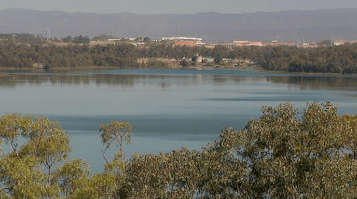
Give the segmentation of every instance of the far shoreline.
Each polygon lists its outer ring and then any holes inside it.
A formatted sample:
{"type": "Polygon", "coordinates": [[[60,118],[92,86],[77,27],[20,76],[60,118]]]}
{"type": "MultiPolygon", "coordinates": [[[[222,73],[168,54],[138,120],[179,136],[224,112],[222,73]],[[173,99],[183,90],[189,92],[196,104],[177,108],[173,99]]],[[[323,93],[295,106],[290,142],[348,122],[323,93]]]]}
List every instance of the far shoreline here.
{"type": "Polygon", "coordinates": [[[141,67],[136,68],[130,67],[125,67],[121,68],[112,66],[92,66],[70,67],[59,67],[47,69],[41,68],[31,68],[9,67],[0,67],[0,77],[8,76],[8,74],[3,71],[15,71],[38,72],[57,72],[76,71],[76,70],[80,71],[101,70],[124,69],[169,69],[167,70],[174,69],[201,70],[224,69],[236,69],[244,71],[251,70],[260,72],[265,73],[282,74],[299,75],[331,75],[336,76],[340,75],[349,76],[356,76],[352,74],[332,73],[317,73],[297,72],[277,71],[267,70],[257,65],[243,66],[237,66],[233,64],[229,65],[212,65],[208,66],[204,65],[189,66],[185,67],[177,65],[170,65],[170,67],[155,67],[151,68],[141,67]]]}

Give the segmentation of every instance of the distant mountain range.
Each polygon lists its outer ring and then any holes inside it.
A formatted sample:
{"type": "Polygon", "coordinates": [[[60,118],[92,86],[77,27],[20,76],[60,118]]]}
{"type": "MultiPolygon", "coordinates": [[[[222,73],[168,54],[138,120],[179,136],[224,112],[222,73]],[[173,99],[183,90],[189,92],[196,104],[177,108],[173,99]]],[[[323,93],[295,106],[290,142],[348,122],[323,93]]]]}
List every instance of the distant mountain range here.
{"type": "Polygon", "coordinates": [[[0,11],[0,33],[26,33],[41,34],[45,35],[46,29],[50,29],[52,37],[64,37],[68,35],[74,36],[90,34],[90,36],[94,36],[105,34],[121,37],[149,37],[153,39],[158,39],[165,36],[176,36],[178,35],[196,37],[201,37],[206,41],[211,41],[230,42],[234,40],[248,40],[265,41],[278,40],[286,42],[320,41],[326,39],[340,39],[357,40],[357,9],[339,9],[303,11],[261,12],[241,14],[222,14],[211,12],[207,13],[187,14],[171,14],[143,15],[130,13],[108,14],[82,13],[83,12],[70,13],[55,11],[48,12],[23,9],[9,9],[0,11]]]}

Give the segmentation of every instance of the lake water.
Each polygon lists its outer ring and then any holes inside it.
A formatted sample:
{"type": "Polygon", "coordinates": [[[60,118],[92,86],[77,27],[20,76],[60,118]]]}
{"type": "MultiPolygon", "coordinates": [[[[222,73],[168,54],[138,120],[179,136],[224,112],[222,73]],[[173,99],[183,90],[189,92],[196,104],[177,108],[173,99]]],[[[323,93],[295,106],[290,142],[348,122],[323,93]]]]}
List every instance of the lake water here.
{"type": "MultiPolygon", "coordinates": [[[[137,70],[102,70],[59,72],[55,73],[43,71],[36,72],[10,71],[3,71],[9,75],[0,77],[0,114],[13,113],[44,115],[58,122],[70,135],[72,150],[70,158],[77,157],[87,161],[92,167],[93,172],[102,171],[103,159],[101,155],[101,146],[98,129],[100,124],[109,122],[113,119],[123,121],[129,121],[135,125],[133,132],[132,144],[123,146],[125,154],[129,157],[133,152],[144,153],[158,153],[186,147],[190,149],[199,149],[219,136],[220,130],[226,127],[233,127],[239,131],[252,117],[257,118],[261,115],[260,110],[262,106],[276,106],[281,103],[292,102],[300,111],[305,107],[307,102],[321,102],[328,101],[338,105],[340,114],[357,114],[357,76],[317,75],[299,75],[264,73],[253,71],[243,71],[236,69],[202,70],[169,70],[139,69],[137,70]]],[[[115,147],[109,152],[113,155],[115,147]]]]}

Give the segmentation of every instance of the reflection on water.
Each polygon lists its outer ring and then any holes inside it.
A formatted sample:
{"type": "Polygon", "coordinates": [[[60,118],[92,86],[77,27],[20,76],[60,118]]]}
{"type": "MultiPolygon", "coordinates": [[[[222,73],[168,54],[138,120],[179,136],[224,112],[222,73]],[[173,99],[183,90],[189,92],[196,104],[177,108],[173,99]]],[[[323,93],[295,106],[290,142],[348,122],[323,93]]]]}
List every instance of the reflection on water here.
{"type": "Polygon", "coordinates": [[[177,74],[175,69],[158,75],[150,71],[150,74],[144,72],[140,73],[136,73],[137,70],[131,70],[133,74],[127,72],[123,74],[105,70],[103,71],[94,71],[90,73],[87,71],[78,71],[71,73],[67,72],[57,73],[25,73],[10,71],[5,72],[6,75],[0,76],[0,87],[8,87],[10,88],[26,84],[31,85],[39,85],[49,83],[53,85],[87,85],[94,82],[97,86],[104,85],[127,87],[131,87],[137,84],[149,84],[161,86],[163,89],[175,85],[182,85],[180,86],[199,84],[214,84],[237,83],[252,83],[263,82],[277,84],[287,84],[295,88],[305,90],[357,90],[357,77],[353,76],[328,76],[320,75],[316,76],[302,75],[280,74],[275,76],[271,74],[258,73],[258,77],[256,72],[244,72],[237,70],[228,70],[231,72],[216,74],[218,70],[210,70],[209,73],[198,73],[192,70],[178,70],[181,72],[177,74]]]}
{"type": "Polygon", "coordinates": [[[322,90],[320,89],[329,90],[357,90],[357,77],[351,77],[353,76],[348,77],[334,76],[277,76],[273,77],[269,76],[271,77],[267,77],[267,81],[274,83],[280,84],[282,83],[291,85],[295,85],[299,86],[300,89],[307,90],[322,90]]]}
{"type": "Polygon", "coordinates": [[[222,128],[231,126],[237,129],[242,128],[252,117],[257,118],[261,115],[260,110],[262,106],[274,106],[288,101],[294,104],[301,110],[306,106],[306,102],[313,101],[330,101],[334,104],[338,104],[340,114],[357,114],[357,108],[357,77],[351,76],[317,76],[262,73],[254,71],[243,71],[230,69],[224,70],[151,70],[144,69],[140,70],[107,70],[54,72],[48,71],[35,72],[21,71],[5,71],[0,77],[0,114],[11,113],[15,112],[25,114],[29,113],[46,115],[52,120],[56,120],[69,134],[73,151],[70,156],[85,159],[91,164],[94,171],[101,171],[103,162],[98,129],[100,124],[108,122],[113,119],[132,122],[136,127],[133,133],[132,144],[124,148],[126,154],[130,156],[133,152],[146,153],[156,153],[169,150],[178,149],[183,146],[193,149],[199,149],[208,142],[218,137],[222,128]]]}

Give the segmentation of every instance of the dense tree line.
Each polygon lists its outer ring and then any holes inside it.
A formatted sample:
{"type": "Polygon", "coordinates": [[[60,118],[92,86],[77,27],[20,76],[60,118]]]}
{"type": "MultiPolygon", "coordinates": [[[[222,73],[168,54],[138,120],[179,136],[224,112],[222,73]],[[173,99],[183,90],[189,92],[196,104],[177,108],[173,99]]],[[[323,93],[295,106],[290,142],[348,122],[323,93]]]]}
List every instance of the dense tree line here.
{"type": "Polygon", "coordinates": [[[256,64],[267,70],[291,72],[323,73],[332,73],[355,74],[357,73],[357,44],[345,44],[347,45],[335,46],[323,46],[315,48],[304,48],[293,46],[280,46],[272,47],[274,46],[258,47],[245,47],[233,49],[232,57],[237,57],[250,59],[256,64]]]}
{"type": "Polygon", "coordinates": [[[323,46],[315,48],[304,48],[293,46],[276,46],[254,47],[229,47],[221,45],[217,45],[212,50],[203,46],[201,47],[173,46],[169,44],[154,44],[147,48],[139,49],[139,57],[164,57],[178,59],[190,57],[190,58],[196,55],[213,58],[216,64],[221,64],[223,58],[237,59],[242,60],[248,60],[252,63],[268,70],[291,72],[324,73],[332,73],[355,74],[357,73],[357,44],[348,44],[340,46],[323,46]]]}
{"type": "Polygon", "coordinates": [[[101,35],[96,36],[90,39],[93,41],[108,41],[108,39],[116,39],[117,37],[110,35],[103,34],[101,35]]]}
{"type": "Polygon", "coordinates": [[[52,44],[38,45],[20,44],[16,44],[12,42],[5,42],[0,45],[0,66],[5,67],[17,67],[24,68],[41,67],[45,68],[66,67],[95,66],[104,66],[127,67],[137,67],[137,50],[132,44],[108,45],[99,45],[95,46],[83,45],[72,45],[60,46],[52,44]]]}
{"type": "Polygon", "coordinates": [[[9,114],[0,118],[0,146],[6,146],[10,149],[0,155],[0,198],[176,198],[357,198],[357,153],[356,149],[357,135],[357,117],[349,115],[340,116],[336,107],[328,103],[319,104],[312,103],[298,116],[299,112],[291,104],[287,103],[274,107],[264,107],[260,118],[251,120],[242,130],[237,131],[232,128],[225,128],[217,140],[197,151],[184,148],[156,155],[150,154],[135,154],[128,160],[124,155],[123,142],[130,144],[133,127],[129,122],[112,121],[99,127],[99,132],[103,147],[103,156],[106,161],[103,172],[91,175],[89,165],[81,159],[66,160],[70,150],[68,134],[57,124],[42,116],[9,114]],[[112,160],[106,159],[106,151],[112,145],[118,146],[118,151],[112,160]]]}
{"type": "Polygon", "coordinates": [[[73,38],[74,39],[69,41],[75,43],[77,44],[80,43],[87,44],[85,43],[90,43],[90,38],[88,36],[84,36],[80,35],[81,36],[77,36],[73,38]]]}
{"type": "MultiPolygon", "coordinates": [[[[73,43],[66,45],[57,45],[50,43],[31,43],[21,44],[13,42],[10,34],[8,35],[0,35],[0,37],[9,38],[9,40],[4,41],[0,41],[0,66],[5,67],[42,67],[46,68],[59,67],[100,66],[111,66],[132,68],[140,67],[137,62],[137,58],[164,58],[173,59],[180,61],[183,59],[190,60],[196,56],[202,56],[206,58],[212,58],[216,64],[222,64],[224,58],[229,58],[233,60],[248,60],[253,64],[257,65],[267,70],[291,72],[324,73],[332,73],[357,74],[357,44],[349,44],[338,46],[323,46],[315,48],[304,48],[293,46],[276,46],[254,47],[229,47],[222,45],[217,45],[213,48],[207,48],[204,46],[176,46],[169,42],[147,42],[145,46],[141,47],[136,47],[128,42],[121,42],[117,44],[95,45],[88,45],[89,38],[85,36],[78,36],[74,38],[68,37],[62,39],[73,43]]],[[[19,35],[15,36],[25,41],[38,38],[33,35],[27,34],[19,35]]],[[[156,64],[161,67],[167,67],[162,63],[150,63],[148,67],[155,67],[156,64]]]]}
{"type": "Polygon", "coordinates": [[[164,43],[153,43],[151,44],[147,47],[139,49],[138,54],[139,57],[144,58],[166,58],[175,59],[179,60],[183,58],[188,58],[190,59],[197,54],[200,55],[208,57],[212,54],[210,49],[207,48],[203,46],[197,46],[193,47],[187,46],[175,46],[171,43],[166,42],[164,43]]]}

